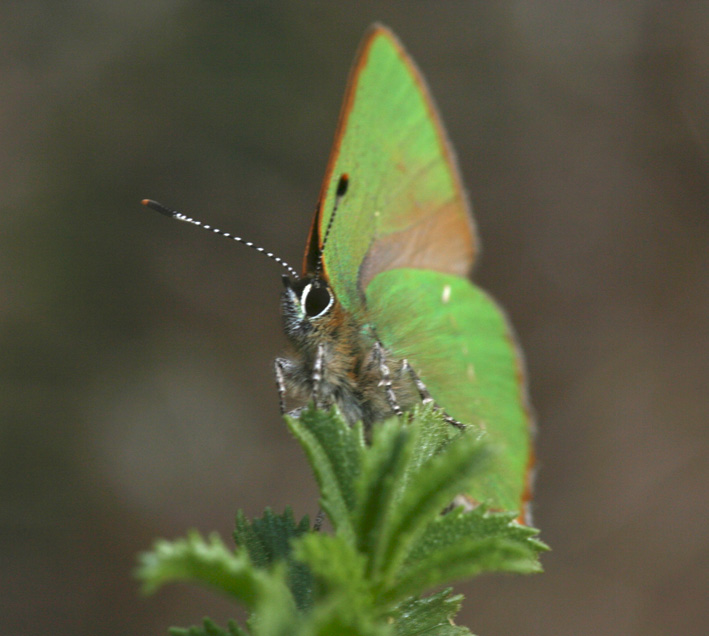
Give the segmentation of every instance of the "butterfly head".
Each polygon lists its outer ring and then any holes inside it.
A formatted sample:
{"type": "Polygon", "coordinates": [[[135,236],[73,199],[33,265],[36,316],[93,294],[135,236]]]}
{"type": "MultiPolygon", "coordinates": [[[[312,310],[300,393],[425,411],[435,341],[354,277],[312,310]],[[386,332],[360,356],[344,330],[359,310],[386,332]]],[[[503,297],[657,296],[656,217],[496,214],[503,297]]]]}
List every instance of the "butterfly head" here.
{"type": "Polygon", "coordinates": [[[320,244],[317,238],[317,221],[314,227],[316,233],[310,237],[315,240],[311,245],[306,256],[306,262],[310,267],[310,271],[301,278],[292,279],[284,275],[282,279],[285,288],[281,299],[282,312],[286,334],[295,345],[302,346],[315,342],[336,330],[342,319],[342,310],[323,270],[323,257],[338,208],[348,189],[349,178],[348,174],[342,174],[338,180],[332,212],[320,244]]]}
{"type": "Polygon", "coordinates": [[[284,289],[281,299],[281,304],[285,330],[288,337],[296,344],[303,344],[310,340],[320,332],[329,328],[338,315],[338,304],[330,286],[322,276],[314,274],[293,281],[287,276],[283,276],[284,289]]]}

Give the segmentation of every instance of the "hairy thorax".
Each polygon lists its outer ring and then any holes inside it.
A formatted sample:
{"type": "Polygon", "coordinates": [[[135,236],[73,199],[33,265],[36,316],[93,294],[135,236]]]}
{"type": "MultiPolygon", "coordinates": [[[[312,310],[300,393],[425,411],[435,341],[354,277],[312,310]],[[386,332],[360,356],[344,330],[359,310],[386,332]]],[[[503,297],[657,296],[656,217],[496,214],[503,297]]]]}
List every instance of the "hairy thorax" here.
{"type": "Polygon", "coordinates": [[[391,355],[377,340],[374,334],[345,311],[334,296],[315,296],[324,292],[306,284],[287,286],[282,298],[282,309],[285,331],[290,343],[289,356],[276,361],[288,396],[301,405],[314,398],[319,406],[326,407],[336,404],[350,423],[362,420],[367,428],[374,422],[396,415],[395,406],[405,411],[417,401],[417,392],[410,377],[405,371],[403,361],[391,355]]]}

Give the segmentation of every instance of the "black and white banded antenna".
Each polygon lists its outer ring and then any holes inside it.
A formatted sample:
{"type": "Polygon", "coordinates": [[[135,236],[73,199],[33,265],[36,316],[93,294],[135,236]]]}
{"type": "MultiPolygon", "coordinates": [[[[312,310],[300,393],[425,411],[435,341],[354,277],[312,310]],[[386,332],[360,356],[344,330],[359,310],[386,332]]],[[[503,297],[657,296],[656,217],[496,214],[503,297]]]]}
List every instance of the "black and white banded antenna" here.
{"type": "Polygon", "coordinates": [[[279,264],[283,267],[291,274],[294,279],[298,280],[300,276],[293,267],[289,265],[286,261],[252,242],[194,219],[167,207],[151,199],[144,199],[141,203],[147,207],[163,215],[177,220],[192,224],[206,230],[237,242],[253,249],[279,264]]]}
{"type": "Polygon", "coordinates": [[[335,200],[333,206],[333,210],[331,214],[324,234],[322,246],[319,254],[315,272],[316,278],[320,278],[323,264],[323,255],[340,202],[345,195],[347,191],[349,183],[349,176],[347,173],[343,173],[339,179],[335,195],[335,200]]]}

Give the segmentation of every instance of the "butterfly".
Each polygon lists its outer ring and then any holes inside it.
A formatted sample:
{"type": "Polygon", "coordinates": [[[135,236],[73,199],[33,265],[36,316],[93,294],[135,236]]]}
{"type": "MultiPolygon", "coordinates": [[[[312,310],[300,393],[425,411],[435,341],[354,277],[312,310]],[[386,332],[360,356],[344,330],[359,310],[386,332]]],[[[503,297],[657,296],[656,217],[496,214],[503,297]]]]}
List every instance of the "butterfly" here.
{"type": "MultiPolygon", "coordinates": [[[[336,405],[350,424],[362,420],[367,430],[381,420],[405,413],[421,402],[431,402],[452,425],[482,431],[498,449],[494,466],[468,495],[473,502],[484,502],[497,509],[520,511],[520,520],[527,520],[532,462],[531,426],[523,366],[509,323],[494,301],[467,279],[479,248],[474,223],[452,148],[422,75],[393,32],[377,23],[368,30],[360,46],[349,79],[332,150],[307,243],[302,276],[273,254],[267,255],[289,269],[281,299],[284,329],[291,348],[287,356],[276,359],[275,366],[282,412],[286,412],[286,398],[314,402],[323,408],[336,405]]],[[[143,202],[163,213],[201,225],[152,201],[143,202]]],[[[227,235],[254,248],[248,241],[227,235]]]]}
{"type": "Polygon", "coordinates": [[[471,497],[500,508],[524,511],[529,498],[529,468],[531,464],[530,415],[521,360],[505,317],[492,300],[467,280],[478,248],[471,212],[450,143],[420,72],[391,30],[375,24],[364,37],[351,73],[304,260],[305,275],[296,280],[285,277],[281,306],[292,355],[275,361],[282,396],[287,392],[303,399],[313,399],[325,406],[335,403],[349,422],[363,420],[365,427],[408,410],[422,401],[434,401],[453,425],[461,423],[484,431],[500,450],[497,464],[471,497]]]}

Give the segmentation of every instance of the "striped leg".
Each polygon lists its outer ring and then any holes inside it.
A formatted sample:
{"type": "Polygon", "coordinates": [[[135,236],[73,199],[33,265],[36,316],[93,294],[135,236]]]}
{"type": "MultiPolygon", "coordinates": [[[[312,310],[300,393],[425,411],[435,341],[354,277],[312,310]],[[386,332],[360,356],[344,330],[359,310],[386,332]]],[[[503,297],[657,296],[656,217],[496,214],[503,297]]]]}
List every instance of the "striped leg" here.
{"type": "Polygon", "coordinates": [[[447,414],[443,408],[436,404],[426,386],[416,373],[407,360],[404,360],[402,364],[402,373],[408,373],[417,388],[423,404],[432,404],[435,410],[441,412],[446,422],[462,430],[466,429],[466,425],[447,414]]]}
{"type": "Polygon", "coordinates": [[[286,411],[286,398],[287,390],[285,376],[289,368],[291,368],[292,364],[288,359],[282,358],[276,358],[274,362],[274,368],[276,379],[276,384],[279,402],[279,410],[281,415],[285,415],[286,411]]]}
{"type": "Polygon", "coordinates": [[[373,352],[373,362],[378,366],[381,377],[379,384],[384,388],[387,400],[392,411],[399,417],[403,414],[402,410],[397,400],[392,384],[390,371],[384,359],[384,352],[383,347],[379,341],[374,343],[373,352]]]}

